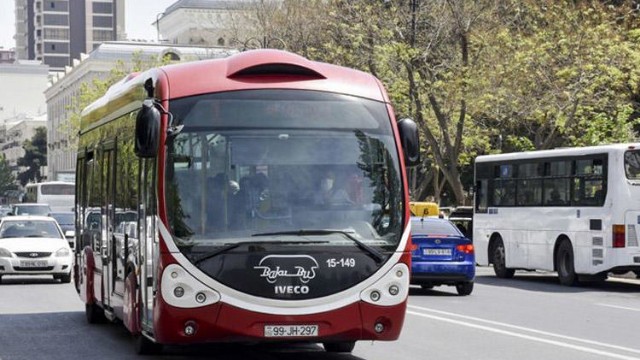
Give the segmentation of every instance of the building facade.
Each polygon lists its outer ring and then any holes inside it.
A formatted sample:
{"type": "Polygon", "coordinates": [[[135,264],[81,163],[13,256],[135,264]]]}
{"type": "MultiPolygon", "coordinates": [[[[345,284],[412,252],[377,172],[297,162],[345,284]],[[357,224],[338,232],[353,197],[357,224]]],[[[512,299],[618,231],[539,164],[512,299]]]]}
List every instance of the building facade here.
{"type": "Polygon", "coordinates": [[[124,0],[15,0],[16,26],[16,54],[18,59],[38,60],[48,65],[52,71],[64,71],[65,66],[70,66],[73,59],[78,59],[81,53],[88,53],[105,41],[121,40],[125,38],[124,15],[124,0]]]}
{"type": "Polygon", "coordinates": [[[176,61],[192,61],[204,59],[226,57],[238,51],[232,49],[222,48],[211,48],[192,46],[172,46],[149,43],[127,42],[105,42],[88,55],[82,54],[80,60],[75,61],[73,67],[67,68],[66,72],[56,75],[45,92],[48,116],[47,127],[48,140],[47,163],[47,176],[51,181],[66,178],[75,172],[77,144],[77,135],[70,121],[74,105],[74,100],[80,95],[83,84],[89,84],[93,79],[105,79],[116,65],[130,68],[132,61],[149,62],[167,56],[176,61]]]}
{"type": "Polygon", "coordinates": [[[0,125],[0,148],[11,169],[15,177],[20,172],[25,170],[17,165],[18,159],[22,158],[25,154],[23,146],[24,142],[33,138],[36,132],[35,129],[39,127],[46,127],[47,121],[45,113],[38,116],[33,117],[22,114],[6,120],[0,125]]]}
{"type": "Polygon", "coordinates": [[[164,11],[154,24],[159,32],[159,40],[172,44],[215,46],[229,46],[240,47],[249,37],[247,30],[247,23],[251,21],[251,7],[257,3],[251,0],[178,0],[164,11]]]}
{"type": "Polygon", "coordinates": [[[35,117],[46,113],[46,100],[43,92],[47,89],[48,83],[48,66],[43,65],[36,61],[19,60],[14,63],[0,63],[0,99],[0,124],[7,119],[23,115],[29,117],[35,117]]]}

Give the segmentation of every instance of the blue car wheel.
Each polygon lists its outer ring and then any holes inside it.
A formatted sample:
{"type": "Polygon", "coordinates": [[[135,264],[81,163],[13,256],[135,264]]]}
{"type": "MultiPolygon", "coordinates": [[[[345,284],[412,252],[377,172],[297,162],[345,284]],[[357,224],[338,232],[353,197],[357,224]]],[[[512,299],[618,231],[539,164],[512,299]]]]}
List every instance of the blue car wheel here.
{"type": "Polygon", "coordinates": [[[465,283],[460,283],[456,284],[456,289],[459,295],[462,296],[470,295],[472,292],[474,283],[472,282],[463,282],[465,283]]]}

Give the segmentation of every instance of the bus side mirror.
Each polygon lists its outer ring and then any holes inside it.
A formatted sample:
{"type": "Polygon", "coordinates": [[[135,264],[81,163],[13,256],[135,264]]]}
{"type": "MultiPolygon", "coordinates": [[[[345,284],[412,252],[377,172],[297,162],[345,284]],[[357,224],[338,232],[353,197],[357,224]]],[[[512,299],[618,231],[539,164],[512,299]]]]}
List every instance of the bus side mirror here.
{"type": "Polygon", "coordinates": [[[401,144],[402,144],[404,154],[404,158],[406,166],[416,166],[420,164],[420,151],[419,134],[417,124],[411,119],[405,118],[398,121],[398,126],[401,144]]]}
{"type": "Polygon", "coordinates": [[[145,99],[136,119],[135,136],[135,152],[138,157],[145,158],[154,158],[157,154],[159,142],[161,114],[154,104],[152,99],[145,99]]]}

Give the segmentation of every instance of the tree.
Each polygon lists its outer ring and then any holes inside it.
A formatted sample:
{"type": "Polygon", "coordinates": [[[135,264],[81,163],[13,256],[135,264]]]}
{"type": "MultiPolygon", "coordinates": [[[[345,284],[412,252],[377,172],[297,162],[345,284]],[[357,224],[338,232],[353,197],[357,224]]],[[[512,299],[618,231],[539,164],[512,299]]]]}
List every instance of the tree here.
{"type": "Polygon", "coordinates": [[[19,166],[26,167],[26,170],[18,174],[18,179],[22,186],[26,185],[29,181],[40,182],[43,177],[40,171],[40,167],[47,165],[47,135],[45,127],[35,127],[35,133],[31,139],[25,140],[23,147],[25,154],[23,157],[18,159],[17,163],[19,166]]]}
{"type": "Polygon", "coordinates": [[[12,170],[9,165],[4,154],[0,154],[0,196],[4,195],[8,191],[13,190],[17,190],[16,179],[12,172],[12,170]]]}
{"type": "MultiPolygon", "coordinates": [[[[83,109],[99,98],[104,95],[109,88],[129,74],[138,73],[156,67],[175,62],[171,60],[170,56],[154,58],[153,57],[143,58],[141,53],[134,53],[131,62],[127,64],[120,60],[118,60],[110,72],[92,80],[91,82],[81,82],[78,92],[74,97],[72,103],[67,109],[69,112],[69,120],[60,124],[60,131],[66,134],[71,141],[70,145],[73,149],[77,148],[78,133],[80,128],[81,113],[83,109]]],[[[190,59],[183,59],[184,62],[190,59]]]]}
{"type": "Polygon", "coordinates": [[[636,30],[628,30],[620,24],[619,13],[596,1],[574,2],[526,1],[517,6],[517,20],[503,28],[487,41],[489,47],[504,51],[488,53],[487,61],[495,65],[484,75],[486,88],[494,89],[482,97],[485,108],[479,108],[478,118],[485,118],[487,126],[501,129],[505,143],[501,144],[500,151],[513,151],[552,148],[562,146],[579,146],[628,141],[635,137],[634,121],[630,121],[633,110],[632,98],[638,91],[640,73],[637,64],[640,54],[640,33],[636,30]]]}

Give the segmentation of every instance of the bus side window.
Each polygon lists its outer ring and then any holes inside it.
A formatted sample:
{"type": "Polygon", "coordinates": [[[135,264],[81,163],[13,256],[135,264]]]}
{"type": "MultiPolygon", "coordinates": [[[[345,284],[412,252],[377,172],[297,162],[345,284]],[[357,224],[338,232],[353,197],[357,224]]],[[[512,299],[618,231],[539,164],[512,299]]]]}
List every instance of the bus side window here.
{"type": "Polygon", "coordinates": [[[484,179],[476,182],[476,212],[482,213],[487,212],[488,202],[488,180],[484,179]]]}

